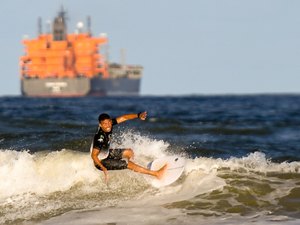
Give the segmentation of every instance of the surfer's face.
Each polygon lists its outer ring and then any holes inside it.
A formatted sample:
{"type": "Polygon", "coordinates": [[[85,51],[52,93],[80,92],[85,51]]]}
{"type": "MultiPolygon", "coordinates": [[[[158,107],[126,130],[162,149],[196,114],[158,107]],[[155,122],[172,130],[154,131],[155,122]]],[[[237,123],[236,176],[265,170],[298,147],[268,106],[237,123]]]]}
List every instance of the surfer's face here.
{"type": "Polygon", "coordinates": [[[112,128],[112,120],[110,119],[105,119],[104,121],[103,119],[100,123],[100,125],[103,131],[106,132],[110,132],[112,128]]]}

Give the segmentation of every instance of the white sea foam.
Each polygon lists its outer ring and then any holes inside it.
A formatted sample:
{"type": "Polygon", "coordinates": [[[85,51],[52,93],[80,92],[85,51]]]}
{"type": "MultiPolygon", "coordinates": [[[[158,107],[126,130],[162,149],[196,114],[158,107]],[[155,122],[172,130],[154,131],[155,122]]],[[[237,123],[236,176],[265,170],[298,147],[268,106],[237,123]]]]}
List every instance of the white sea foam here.
{"type": "Polygon", "coordinates": [[[11,196],[18,195],[25,193],[32,193],[40,195],[48,194],[57,191],[64,191],[69,189],[77,183],[82,182],[90,183],[93,182],[99,178],[98,174],[94,171],[88,154],[65,150],[54,152],[30,154],[27,150],[21,152],[9,150],[0,150],[0,180],[2,181],[0,185],[0,199],[6,198],[11,196]]]}
{"type": "Polygon", "coordinates": [[[227,167],[233,170],[236,169],[242,168],[251,171],[265,173],[271,172],[286,173],[300,173],[300,162],[290,162],[274,163],[269,159],[267,159],[265,154],[261,152],[256,152],[252,153],[247,156],[241,158],[231,157],[230,159],[226,160],[222,160],[218,166],[227,167]]]}
{"type": "Polygon", "coordinates": [[[113,144],[113,147],[127,148],[131,148],[134,150],[135,154],[135,160],[139,160],[149,162],[149,158],[151,160],[158,158],[163,157],[167,155],[167,149],[171,146],[166,142],[162,140],[154,140],[148,137],[143,136],[139,134],[136,134],[131,132],[127,132],[122,134],[121,133],[120,139],[121,145],[119,145],[113,144]]]}

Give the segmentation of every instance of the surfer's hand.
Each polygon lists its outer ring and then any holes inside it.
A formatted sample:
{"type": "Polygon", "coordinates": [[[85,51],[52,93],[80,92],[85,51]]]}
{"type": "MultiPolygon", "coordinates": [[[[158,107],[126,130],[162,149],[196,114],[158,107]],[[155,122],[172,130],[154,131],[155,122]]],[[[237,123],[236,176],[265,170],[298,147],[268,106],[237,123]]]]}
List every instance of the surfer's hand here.
{"type": "Polygon", "coordinates": [[[140,112],[138,115],[139,119],[144,120],[145,120],[147,116],[147,112],[146,111],[144,112],[140,112]]]}

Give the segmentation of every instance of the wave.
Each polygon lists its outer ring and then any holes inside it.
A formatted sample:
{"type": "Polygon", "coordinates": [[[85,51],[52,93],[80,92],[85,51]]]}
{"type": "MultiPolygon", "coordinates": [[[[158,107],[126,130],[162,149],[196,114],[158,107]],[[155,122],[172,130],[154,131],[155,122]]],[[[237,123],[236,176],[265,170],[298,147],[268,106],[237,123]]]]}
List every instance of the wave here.
{"type": "MultiPolygon", "coordinates": [[[[46,194],[57,191],[64,191],[69,189],[78,183],[82,183],[91,184],[99,180],[99,172],[94,167],[90,157],[89,153],[64,149],[60,151],[47,152],[47,151],[32,153],[28,151],[0,150],[0,179],[6,182],[1,182],[0,189],[0,199],[22,193],[31,192],[40,195],[46,194]]],[[[267,159],[264,153],[259,152],[255,152],[241,158],[233,157],[226,159],[218,159],[202,157],[192,159],[186,158],[185,176],[187,176],[195,171],[203,172],[208,174],[215,173],[219,170],[231,170],[266,173],[276,172],[279,173],[300,173],[300,162],[287,162],[277,163],[271,162],[271,159],[267,159]]],[[[122,145],[116,145],[112,147],[131,147],[135,152],[135,156],[134,160],[138,163],[145,166],[153,159],[165,156],[172,154],[172,147],[167,143],[161,140],[155,140],[135,134],[130,133],[126,133],[121,136],[122,141],[122,145]]],[[[182,157],[186,157],[183,152],[182,157]]]]}
{"type": "MultiPolygon", "coordinates": [[[[91,209],[95,207],[102,207],[115,206],[126,200],[126,206],[135,205],[166,205],[170,208],[181,208],[199,210],[204,214],[209,212],[203,208],[205,204],[197,206],[196,202],[200,200],[210,205],[210,214],[229,212],[239,205],[244,205],[236,210],[240,213],[254,206],[253,210],[258,210],[257,205],[263,204],[259,197],[272,206],[280,203],[285,204],[285,199],[299,186],[300,172],[300,162],[292,162],[274,163],[261,152],[256,152],[240,158],[234,157],[226,159],[200,157],[196,158],[188,158],[183,152],[181,156],[186,158],[186,165],[184,173],[180,179],[173,184],[164,188],[158,189],[151,186],[149,181],[150,177],[127,170],[117,171],[109,171],[110,180],[107,186],[103,181],[103,174],[94,168],[89,152],[80,152],[69,149],[63,149],[59,151],[47,151],[32,153],[28,151],[3,150],[0,153],[0,212],[0,223],[13,223],[17,220],[43,220],[68,211],[78,209],[91,209]],[[255,204],[239,198],[249,190],[248,196],[257,197],[255,204]],[[217,207],[221,200],[227,202],[227,206],[221,209],[217,207]]],[[[173,154],[173,146],[163,140],[156,140],[137,134],[129,132],[122,134],[114,147],[129,147],[135,150],[134,161],[144,166],[153,159],[173,154]]]]}

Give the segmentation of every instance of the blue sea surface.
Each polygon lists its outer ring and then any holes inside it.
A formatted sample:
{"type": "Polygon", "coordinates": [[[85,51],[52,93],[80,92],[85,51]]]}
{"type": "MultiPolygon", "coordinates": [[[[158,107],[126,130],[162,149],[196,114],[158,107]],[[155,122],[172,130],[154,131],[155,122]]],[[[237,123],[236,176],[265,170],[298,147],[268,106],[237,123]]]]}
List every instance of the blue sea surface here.
{"type": "Polygon", "coordinates": [[[36,98],[8,97],[0,98],[0,141],[2,149],[27,150],[31,152],[60,150],[64,148],[68,148],[78,151],[89,151],[90,141],[97,127],[97,116],[104,111],[114,117],[129,113],[136,113],[142,111],[148,111],[148,118],[145,122],[133,121],[122,126],[121,130],[130,129],[152,137],[169,142],[173,149],[177,151],[183,151],[191,157],[197,157],[201,156],[226,158],[234,156],[240,157],[256,151],[264,152],[269,159],[276,161],[299,161],[300,139],[300,95],[256,95],[252,96],[197,96],[175,97],[136,97],[120,98],[116,97],[100,98],[91,97],[85,98],[36,98]]]}

